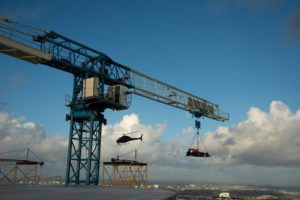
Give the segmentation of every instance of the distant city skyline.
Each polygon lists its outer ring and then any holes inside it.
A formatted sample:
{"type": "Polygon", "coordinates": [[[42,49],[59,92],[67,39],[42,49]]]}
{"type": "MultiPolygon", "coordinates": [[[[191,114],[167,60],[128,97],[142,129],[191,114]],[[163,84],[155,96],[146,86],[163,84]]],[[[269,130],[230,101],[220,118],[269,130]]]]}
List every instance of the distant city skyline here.
{"type": "MultiPolygon", "coordinates": [[[[0,16],[8,17],[22,23],[57,32],[74,40],[105,53],[118,62],[157,79],[218,104],[223,111],[230,113],[230,120],[223,123],[207,119],[201,119],[201,136],[212,157],[205,159],[190,158],[185,156],[195,134],[194,119],[187,112],[140,97],[133,96],[130,109],[119,112],[108,110],[104,113],[108,123],[103,129],[101,162],[138,148],[143,161],[149,164],[150,180],[165,181],[181,181],[300,186],[300,154],[299,150],[300,138],[300,78],[300,2],[296,0],[287,1],[279,0],[261,0],[187,1],[103,1],[75,2],[71,4],[67,1],[30,0],[25,2],[19,0],[13,1],[1,0],[0,5],[0,16]],[[127,145],[117,145],[115,141],[119,134],[129,132],[139,130],[138,135],[143,134],[143,141],[134,141],[127,145]]],[[[65,106],[65,95],[72,92],[73,77],[67,73],[42,65],[34,65],[0,53],[0,152],[29,147],[45,160],[45,173],[65,176],[66,156],[69,128],[69,122],[65,122],[65,115],[70,111],[65,106]]],[[[205,150],[204,144],[200,147],[205,150]]]]}

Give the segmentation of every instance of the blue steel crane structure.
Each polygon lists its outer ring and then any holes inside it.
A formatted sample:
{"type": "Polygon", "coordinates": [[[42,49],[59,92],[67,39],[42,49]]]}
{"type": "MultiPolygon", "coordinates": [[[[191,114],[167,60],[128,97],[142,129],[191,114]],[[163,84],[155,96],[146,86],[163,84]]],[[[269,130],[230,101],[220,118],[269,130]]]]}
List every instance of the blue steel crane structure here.
{"type": "Polygon", "coordinates": [[[119,110],[128,109],[129,105],[129,94],[134,94],[178,108],[188,111],[196,118],[196,127],[200,128],[200,124],[198,118],[204,116],[219,121],[224,121],[229,119],[229,114],[221,112],[218,105],[184,91],[116,62],[105,54],[52,31],[46,31],[19,23],[7,18],[0,17],[0,52],[32,63],[46,65],[69,73],[74,76],[73,91],[73,95],[66,104],[70,109],[70,113],[66,115],[66,120],[70,121],[69,143],[68,148],[66,178],[65,184],[98,184],[99,180],[100,154],[102,125],[107,123],[103,114],[106,109],[119,110]]]}

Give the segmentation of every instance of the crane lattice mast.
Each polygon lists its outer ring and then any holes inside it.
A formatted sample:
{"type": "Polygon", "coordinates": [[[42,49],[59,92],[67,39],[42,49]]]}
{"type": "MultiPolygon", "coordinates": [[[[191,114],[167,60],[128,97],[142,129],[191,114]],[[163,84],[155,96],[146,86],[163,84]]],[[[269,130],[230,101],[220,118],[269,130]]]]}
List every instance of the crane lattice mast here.
{"type": "Polygon", "coordinates": [[[46,65],[69,73],[74,76],[73,93],[72,97],[67,101],[67,106],[70,107],[70,113],[66,115],[66,119],[70,121],[70,125],[66,180],[66,184],[74,183],[77,184],[98,184],[99,178],[100,155],[102,124],[106,125],[106,120],[103,114],[105,109],[122,110],[129,108],[129,94],[134,94],[187,111],[197,118],[204,116],[219,121],[224,121],[229,119],[229,115],[221,111],[218,105],[158,80],[112,60],[109,56],[101,52],[72,40],[53,31],[47,31],[18,23],[8,18],[0,17],[0,52],[32,63],[46,65]]]}

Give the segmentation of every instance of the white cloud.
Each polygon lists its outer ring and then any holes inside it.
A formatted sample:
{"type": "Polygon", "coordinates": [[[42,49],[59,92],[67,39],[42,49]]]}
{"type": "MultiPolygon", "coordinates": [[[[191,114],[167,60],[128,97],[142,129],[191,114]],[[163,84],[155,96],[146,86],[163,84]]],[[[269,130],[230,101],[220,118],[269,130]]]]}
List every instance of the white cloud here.
{"type": "MultiPolygon", "coordinates": [[[[227,182],[246,182],[255,183],[255,179],[259,183],[272,184],[272,176],[281,171],[286,174],[281,174],[281,183],[288,184],[292,173],[299,174],[300,158],[299,153],[300,141],[299,137],[300,129],[300,109],[294,115],[285,104],[279,101],[273,101],[270,105],[269,112],[265,112],[258,108],[250,108],[247,119],[234,126],[228,127],[222,126],[218,127],[216,133],[206,132],[203,136],[204,141],[213,157],[209,158],[194,158],[184,156],[193,138],[194,128],[188,127],[177,134],[173,134],[172,138],[161,140],[165,133],[167,128],[166,124],[146,125],[141,123],[138,114],[132,114],[123,116],[119,123],[103,126],[102,136],[101,162],[109,160],[118,155],[122,155],[124,159],[133,159],[134,154],[123,155],[127,153],[137,149],[142,161],[149,163],[150,179],[163,180],[204,181],[227,182]],[[131,135],[133,137],[139,137],[143,133],[143,141],[133,141],[125,145],[118,145],[115,140],[123,134],[133,131],[140,131],[131,135]],[[250,170],[258,176],[254,177],[247,170],[250,170]],[[259,175],[259,171],[269,172],[259,175]]],[[[0,152],[29,147],[45,161],[44,174],[64,176],[66,163],[67,140],[64,136],[47,137],[43,129],[33,122],[27,121],[25,117],[15,118],[4,112],[0,112],[0,152]]],[[[296,179],[291,185],[300,184],[296,179]]]]}
{"type": "Polygon", "coordinates": [[[229,127],[219,127],[216,134],[206,133],[205,138],[205,142],[212,152],[213,155],[220,159],[221,162],[232,165],[239,165],[246,164],[262,166],[300,166],[300,156],[299,152],[300,144],[300,124],[299,111],[293,115],[287,105],[279,101],[273,101],[270,105],[269,113],[263,111],[258,108],[251,108],[248,113],[248,119],[235,126],[229,127]]]}
{"type": "Polygon", "coordinates": [[[183,134],[189,134],[187,135],[194,134],[195,133],[195,129],[191,127],[186,127],[188,128],[184,128],[182,131],[183,134]]]}
{"type": "MultiPolygon", "coordinates": [[[[138,148],[139,154],[145,159],[146,158],[152,160],[156,160],[157,158],[156,151],[158,151],[160,147],[160,143],[159,140],[164,133],[166,128],[166,124],[158,124],[153,126],[149,125],[144,125],[140,123],[138,115],[134,114],[129,115],[125,115],[120,122],[114,125],[110,125],[104,126],[103,131],[104,136],[102,140],[102,159],[110,160],[112,158],[134,150],[138,148]],[[141,134],[143,134],[143,142],[137,141],[133,141],[127,144],[123,144],[119,145],[116,142],[117,139],[125,133],[133,132],[134,131],[139,131],[130,136],[133,137],[140,137],[141,134]]],[[[133,159],[133,154],[126,156],[128,160],[131,155],[131,159],[133,159]]]]}
{"type": "MultiPolygon", "coordinates": [[[[46,137],[45,131],[41,127],[30,121],[26,121],[25,117],[14,118],[7,113],[3,112],[0,112],[0,152],[14,151],[14,150],[30,148],[39,158],[32,154],[30,154],[29,159],[36,160],[42,159],[45,163],[44,169],[47,175],[64,175],[66,161],[67,143],[67,139],[63,137],[59,136],[51,137],[46,137]]],[[[24,150],[0,155],[3,158],[22,159],[26,159],[26,151],[24,150]]]]}

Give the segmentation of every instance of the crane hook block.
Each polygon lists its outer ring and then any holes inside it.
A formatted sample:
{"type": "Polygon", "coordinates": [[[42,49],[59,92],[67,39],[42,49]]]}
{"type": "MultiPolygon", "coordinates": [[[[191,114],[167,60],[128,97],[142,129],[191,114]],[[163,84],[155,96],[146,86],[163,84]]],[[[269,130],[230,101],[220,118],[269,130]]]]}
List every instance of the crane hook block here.
{"type": "Polygon", "coordinates": [[[196,120],[195,121],[195,126],[197,129],[198,131],[201,127],[200,121],[196,120]]]}

